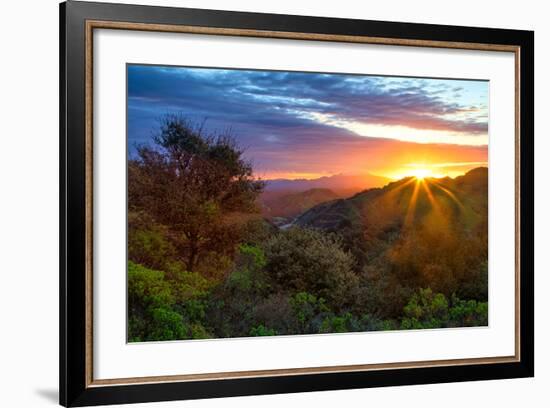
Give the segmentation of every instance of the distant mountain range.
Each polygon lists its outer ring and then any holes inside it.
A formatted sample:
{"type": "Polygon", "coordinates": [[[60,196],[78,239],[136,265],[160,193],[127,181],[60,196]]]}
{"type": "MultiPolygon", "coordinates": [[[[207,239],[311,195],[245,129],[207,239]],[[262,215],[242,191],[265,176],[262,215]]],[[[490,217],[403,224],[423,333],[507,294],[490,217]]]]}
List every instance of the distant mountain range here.
{"type": "Polygon", "coordinates": [[[296,192],[267,192],[262,195],[261,200],[262,213],[266,217],[271,219],[277,224],[284,224],[311,208],[321,203],[337,199],[341,197],[329,189],[318,188],[315,188],[304,191],[296,192]]]}
{"type": "Polygon", "coordinates": [[[339,174],[341,175],[326,176],[314,179],[275,179],[266,181],[266,186],[265,191],[269,192],[278,191],[295,192],[304,191],[312,189],[329,189],[341,196],[348,194],[352,194],[356,192],[375,187],[380,187],[392,181],[388,178],[370,174],[350,175],[339,174]]]}
{"type": "Polygon", "coordinates": [[[283,225],[289,223],[296,217],[314,206],[337,199],[349,197],[358,192],[369,188],[382,186],[390,182],[388,178],[368,174],[356,175],[341,175],[321,177],[316,179],[275,179],[266,181],[266,186],[259,200],[263,215],[278,225],[283,225]]]}

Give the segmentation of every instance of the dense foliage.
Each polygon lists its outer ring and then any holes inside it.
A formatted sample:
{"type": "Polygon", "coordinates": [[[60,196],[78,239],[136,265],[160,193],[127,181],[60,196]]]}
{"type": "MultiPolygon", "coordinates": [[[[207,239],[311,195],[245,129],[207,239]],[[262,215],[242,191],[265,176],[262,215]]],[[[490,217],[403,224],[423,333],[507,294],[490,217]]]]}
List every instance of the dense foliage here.
{"type": "Polygon", "coordinates": [[[455,191],[454,200],[434,190],[431,200],[414,191],[414,182],[404,186],[396,184],[358,194],[352,198],[315,206],[288,228],[278,228],[260,215],[257,203],[265,184],[257,179],[230,133],[212,134],[178,116],[164,117],[151,146],[139,146],[128,167],[128,291],[129,341],[140,341],[276,335],[290,334],[454,327],[487,325],[487,239],[486,186],[481,175],[448,182],[442,189],[455,191]],[[416,193],[416,209],[411,217],[410,201],[416,193]]]}

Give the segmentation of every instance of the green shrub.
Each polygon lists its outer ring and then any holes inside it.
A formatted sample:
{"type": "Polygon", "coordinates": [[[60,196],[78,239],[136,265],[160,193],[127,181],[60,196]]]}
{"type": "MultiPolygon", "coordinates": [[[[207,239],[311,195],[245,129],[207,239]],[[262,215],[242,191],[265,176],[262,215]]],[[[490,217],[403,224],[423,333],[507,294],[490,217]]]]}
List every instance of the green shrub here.
{"type": "Polygon", "coordinates": [[[488,302],[478,302],[474,300],[461,300],[454,296],[452,297],[452,306],[449,312],[450,318],[456,327],[473,326],[488,326],[488,302]]]}
{"type": "Polygon", "coordinates": [[[279,287],[292,292],[307,292],[324,299],[333,306],[338,307],[350,300],[348,294],[350,289],[359,281],[353,272],[354,260],[351,254],[343,249],[341,240],[334,235],[315,230],[298,228],[291,228],[272,237],[265,245],[265,252],[267,260],[266,269],[269,276],[279,287]]]}
{"type": "Polygon", "coordinates": [[[316,296],[306,292],[299,292],[290,298],[290,303],[292,307],[296,317],[299,322],[305,323],[309,320],[314,316],[319,313],[328,311],[328,309],[323,298],[317,298],[316,296]]]}
{"type": "Polygon", "coordinates": [[[178,276],[179,281],[165,280],[165,272],[153,270],[129,261],[128,266],[128,304],[129,318],[128,337],[129,341],[154,341],[173,340],[191,338],[207,338],[212,337],[201,323],[206,318],[206,302],[200,298],[190,298],[190,293],[196,296],[205,294],[199,288],[206,283],[192,273],[180,272],[178,276]]]}
{"type": "Polygon", "coordinates": [[[245,259],[248,265],[248,269],[260,269],[265,267],[267,262],[266,263],[266,258],[264,253],[262,249],[256,246],[247,244],[239,244],[239,249],[241,257],[245,259]]]}
{"type": "Polygon", "coordinates": [[[279,334],[273,329],[269,329],[262,325],[257,325],[259,326],[252,327],[249,334],[254,337],[261,336],[273,336],[279,334]]]}
{"type": "Polygon", "coordinates": [[[295,321],[294,330],[298,333],[315,333],[319,332],[320,327],[324,318],[331,312],[327,305],[325,299],[316,297],[316,296],[307,292],[299,292],[288,299],[293,312],[293,320],[295,321]]]}
{"type": "Polygon", "coordinates": [[[189,337],[193,339],[205,339],[212,338],[212,336],[206,328],[200,323],[194,323],[189,326],[190,333],[189,337]]]}
{"type": "Polygon", "coordinates": [[[260,296],[250,301],[254,303],[250,306],[252,326],[255,327],[261,325],[274,330],[279,334],[292,334],[301,333],[302,325],[297,319],[295,309],[292,307],[289,295],[281,293],[276,293],[265,296],[260,296]]]}
{"type": "Polygon", "coordinates": [[[128,298],[130,311],[136,311],[146,309],[151,307],[155,308],[170,307],[175,303],[175,299],[172,293],[171,286],[164,278],[164,272],[153,270],[129,261],[128,264],[128,298]]]}
{"type": "Polygon", "coordinates": [[[167,268],[167,274],[170,279],[169,284],[173,291],[175,298],[178,303],[207,296],[208,292],[216,283],[206,278],[199,273],[186,271],[184,265],[180,263],[171,263],[167,268]]]}
{"type": "Polygon", "coordinates": [[[401,329],[422,329],[433,328],[456,327],[480,326],[487,325],[488,319],[488,304],[485,302],[478,302],[474,300],[461,300],[453,295],[450,302],[440,293],[434,294],[430,288],[425,289],[421,289],[413,295],[409,302],[404,309],[404,317],[401,322],[401,329]]]}
{"type": "Polygon", "coordinates": [[[155,224],[148,216],[141,212],[129,212],[128,217],[128,259],[138,264],[141,264],[154,269],[164,269],[166,265],[175,255],[175,249],[171,243],[166,239],[166,229],[161,226],[155,224]]]}
{"type": "Polygon", "coordinates": [[[227,280],[227,286],[234,291],[253,293],[262,292],[269,288],[265,278],[264,268],[267,262],[264,252],[261,248],[247,244],[240,244],[235,269],[229,276],[227,280]]]}
{"type": "Polygon", "coordinates": [[[355,331],[354,317],[350,313],[346,313],[341,316],[334,316],[328,317],[324,319],[321,325],[320,332],[323,333],[342,333],[346,332],[355,331]]]}
{"type": "Polygon", "coordinates": [[[183,322],[182,316],[170,309],[164,308],[155,308],[150,310],[150,320],[148,326],[148,334],[144,340],[151,340],[158,341],[182,339],[186,337],[188,328],[183,322]]]}

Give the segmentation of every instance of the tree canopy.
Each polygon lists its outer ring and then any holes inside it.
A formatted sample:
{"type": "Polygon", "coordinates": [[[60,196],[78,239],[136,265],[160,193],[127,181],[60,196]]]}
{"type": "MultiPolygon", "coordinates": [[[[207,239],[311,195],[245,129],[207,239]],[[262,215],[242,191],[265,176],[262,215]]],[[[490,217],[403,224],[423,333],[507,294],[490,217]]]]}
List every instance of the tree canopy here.
{"type": "Polygon", "coordinates": [[[153,136],[154,145],[137,146],[137,156],[129,161],[128,172],[129,186],[128,193],[129,211],[149,213],[156,223],[169,227],[173,243],[180,252],[188,270],[195,270],[199,258],[209,251],[225,253],[233,251],[238,240],[238,231],[232,226],[231,213],[253,213],[257,211],[256,198],[263,188],[263,182],[254,178],[251,165],[243,157],[243,150],[238,147],[230,131],[217,134],[207,133],[202,125],[197,125],[178,115],[168,115],[161,119],[158,133],[153,136]]]}

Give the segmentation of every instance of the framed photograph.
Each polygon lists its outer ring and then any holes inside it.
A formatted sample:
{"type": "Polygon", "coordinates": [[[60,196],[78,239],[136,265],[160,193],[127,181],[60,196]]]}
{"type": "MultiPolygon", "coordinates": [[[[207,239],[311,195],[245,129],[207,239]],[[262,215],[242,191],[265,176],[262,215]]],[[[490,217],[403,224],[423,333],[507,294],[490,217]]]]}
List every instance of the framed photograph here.
{"type": "Polygon", "coordinates": [[[79,406],[523,377],[534,376],[534,226],[533,106],[534,82],[534,33],[525,31],[67,1],[60,6],[60,181],[61,185],[60,322],[60,404],[79,406]]]}

